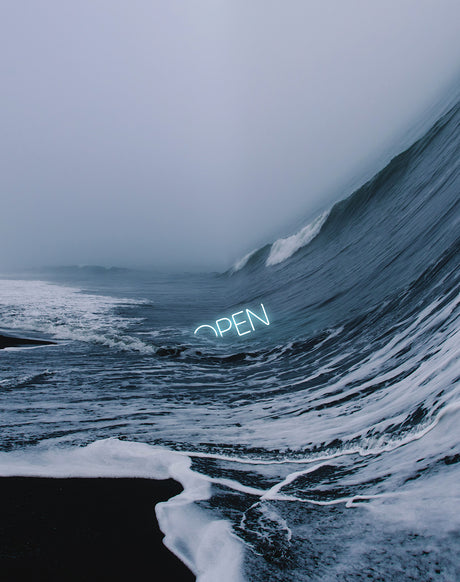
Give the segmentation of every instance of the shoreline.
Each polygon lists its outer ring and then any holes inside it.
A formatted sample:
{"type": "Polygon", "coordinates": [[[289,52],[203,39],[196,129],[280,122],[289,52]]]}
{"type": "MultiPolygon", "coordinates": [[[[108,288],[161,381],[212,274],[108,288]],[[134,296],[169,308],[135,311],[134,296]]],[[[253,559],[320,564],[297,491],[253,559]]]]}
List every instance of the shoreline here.
{"type": "Polygon", "coordinates": [[[46,340],[26,338],[23,338],[1,334],[0,335],[0,349],[3,349],[11,347],[20,347],[50,345],[57,345],[56,342],[46,340]]]}
{"type": "Polygon", "coordinates": [[[0,477],[0,570],[4,579],[41,579],[49,581],[112,580],[116,581],[154,579],[163,579],[163,573],[167,573],[167,578],[176,582],[192,582],[197,578],[162,542],[164,535],[159,528],[154,509],[155,505],[180,493],[183,489],[179,483],[171,479],[161,481],[147,478],[102,477],[86,478],[75,477],[63,478],[35,477],[0,477]]]}

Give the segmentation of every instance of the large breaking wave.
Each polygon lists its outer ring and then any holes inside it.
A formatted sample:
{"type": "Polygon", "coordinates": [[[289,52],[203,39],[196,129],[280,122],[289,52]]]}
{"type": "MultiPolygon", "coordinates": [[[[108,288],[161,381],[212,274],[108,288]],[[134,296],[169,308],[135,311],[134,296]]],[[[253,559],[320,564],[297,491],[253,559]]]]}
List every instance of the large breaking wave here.
{"type": "Polygon", "coordinates": [[[43,331],[67,343],[28,352],[27,369],[18,374],[19,353],[2,354],[6,373],[0,391],[8,415],[0,472],[60,474],[68,461],[80,459],[83,473],[168,475],[184,482],[185,495],[162,506],[160,512],[171,548],[204,580],[219,579],[219,560],[229,579],[266,580],[362,580],[459,579],[460,477],[460,267],[460,104],[449,110],[427,133],[349,197],[341,201],[293,235],[251,252],[226,274],[169,278],[126,273],[122,289],[119,279],[95,274],[86,293],[43,283],[4,281],[0,308],[5,326],[43,331]],[[270,328],[240,339],[193,336],[195,325],[261,300],[270,312],[270,328]],[[194,524],[204,536],[201,546],[184,524],[194,524]]]}

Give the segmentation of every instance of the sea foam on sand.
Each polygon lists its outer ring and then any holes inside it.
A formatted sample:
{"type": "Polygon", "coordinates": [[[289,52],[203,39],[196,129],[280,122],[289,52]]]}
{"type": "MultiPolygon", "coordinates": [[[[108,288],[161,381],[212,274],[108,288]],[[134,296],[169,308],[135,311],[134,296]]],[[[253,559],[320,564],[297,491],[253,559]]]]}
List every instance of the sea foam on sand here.
{"type": "Polygon", "coordinates": [[[212,520],[193,502],[210,498],[211,488],[209,481],[190,469],[191,461],[187,455],[151,445],[110,439],[104,439],[83,447],[25,450],[0,453],[0,476],[83,477],[139,477],[157,479],[174,479],[183,485],[183,492],[165,502],[158,503],[155,508],[159,525],[165,535],[164,544],[185,563],[196,576],[198,582],[212,582],[216,580],[234,582],[242,580],[241,568],[243,552],[242,544],[231,533],[230,524],[224,520],[212,520]]]}

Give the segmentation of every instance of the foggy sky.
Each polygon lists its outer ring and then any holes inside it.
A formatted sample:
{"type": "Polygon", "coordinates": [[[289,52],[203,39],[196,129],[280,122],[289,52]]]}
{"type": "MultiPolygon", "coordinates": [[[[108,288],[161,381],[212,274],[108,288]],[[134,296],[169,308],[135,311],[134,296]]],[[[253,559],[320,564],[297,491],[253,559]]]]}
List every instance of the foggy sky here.
{"type": "Polygon", "coordinates": [[[350,192],[340,188],[420,116],[458,72],[460,63],[460,3],[456,0],[337,0],[333,1],[283,0],[77,0],[16,0],[2,3],[0,13],[0,269],[55,264],[85,264],[225,268],[243,254],[281,234],[289,234],[288,227],[350,192]]]}

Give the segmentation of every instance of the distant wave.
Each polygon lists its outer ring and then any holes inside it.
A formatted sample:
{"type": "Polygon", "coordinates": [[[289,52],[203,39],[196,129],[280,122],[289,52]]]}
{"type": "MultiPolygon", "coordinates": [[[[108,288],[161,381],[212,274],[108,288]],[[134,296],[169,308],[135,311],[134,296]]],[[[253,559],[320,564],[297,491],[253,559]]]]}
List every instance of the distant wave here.
{"type": "Polygon", "coordinates": [[[282,262],[290,257],[301,248],[310,243],[319,233],[330,212],[330,209],[328,209],[294,235],[283,239],[279,239],[273,243],[268,257],[266,261],[266,266],[271,266],[282,262]]]}
{"type": "Polygon", "coordinates": [[[331,207],[318,216],[296,233],[286,238],[280,238],[270,245],[265,246],[251,251],[235,262],[233,266],[228,272],[230,275],[241,270],[254,260],[257,262],[265,257],[265,266],[272,266],[287,260],[299,250],[307,245],[319,234],[331,211],[331,207]]]}
{"type": "Polygon", "coordinates": [[[240,259],[236,261],[233,267],[231,268],[230,272],[236,272],[240,270],[246,265],[249,260],[257,251],[257,249],[254,249],[254,250],[248,253],[240,259]]]}

